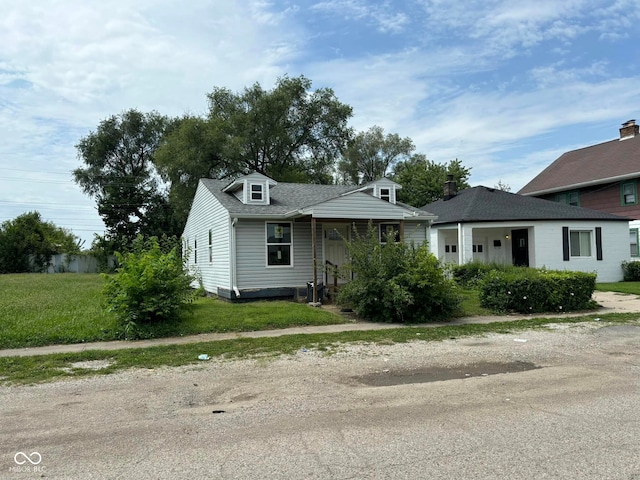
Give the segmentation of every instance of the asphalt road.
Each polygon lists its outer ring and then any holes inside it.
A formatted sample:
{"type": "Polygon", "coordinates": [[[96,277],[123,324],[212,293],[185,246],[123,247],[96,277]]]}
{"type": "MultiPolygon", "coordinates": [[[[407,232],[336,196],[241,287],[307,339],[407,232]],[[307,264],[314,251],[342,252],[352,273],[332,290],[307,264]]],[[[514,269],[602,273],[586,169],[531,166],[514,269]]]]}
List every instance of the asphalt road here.
{"type": "Polygon", "coordinates": [[[238,361],[209,361],[190,368],[147,370],[42,385],[0,388],[0,479],[37,478],[156,479],[161,478],[330,479],[640,479],[640,326],[604,327],[595,322],[578,327],[563,325],[552,331],[534,331],[435,343],[415,342],[403,345],[346,347],[330,354],[304,350],[291,357],[238,361]]]}

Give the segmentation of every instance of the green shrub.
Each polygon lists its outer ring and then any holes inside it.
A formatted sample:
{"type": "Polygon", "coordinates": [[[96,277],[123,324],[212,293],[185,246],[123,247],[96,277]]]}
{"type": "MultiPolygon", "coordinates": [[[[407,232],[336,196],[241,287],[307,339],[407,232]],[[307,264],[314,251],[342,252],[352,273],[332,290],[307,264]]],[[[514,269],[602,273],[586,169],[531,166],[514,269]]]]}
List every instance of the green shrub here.
{"type": "Polygon", "coordinates": [[[629,262],[622,262],[623,278],[624,281],[640,281],[640,261],[633,261],[629,262]]]}
{"type": "Polygon", "coordinates": [[[451,268],[452,275],[457,284],[463,287],[468,288],[477,286],[485,277],[488,274],[493,271],[509,271],[515,269],[522,268],[510,265],[506,265],[493,262],[494,263],[485,263],[477,261],[474,261],[460,265],[453,265],[451,268]]]}
{"type": "Polygon", "coordinates": [[[565,312],[592,308],[593,304],[591,299],[595,286],[596,274],[580,272],[564,271],[552,271],[525,268],[511,271],[494,271],[486,275],[480,286],[480,301],[482,306],[497,312],[537,313],[555,311],[565,312]]]}
{"type": "Polygon", "coordinates": [[[116,257],[120,265],[115,276],[104,275],[106,282],[104,290],[108,310],[113,312],[117,315],[126,337],[140,337],[140,327],[179,318],[194,298],[195,292],[191,287],[191,282],[195,279],[189,274],[176,246],[164,254],[156,236],[146,240],[139,236],[134,242],[130,251],[124,255],[116,251],[116,257]]]}
{"type": "Polygon", "coordinates": [[[426,244],[418,246],[390,242],[384,245],[379,244],[377,232],[370,223],[366,236],[360,236],[354,228],[355,239],[347,244],[350,257],[349,269],[356,275],[353,280],[341,287],[337,300],[339,304],[350,306],[360,316],[374,321],[395,322],[421,322],[442,320],[450,317],[460,304],[460,298],[456,291],[454,282],[447,278],[437,258],[430,253],[426,244]]]}

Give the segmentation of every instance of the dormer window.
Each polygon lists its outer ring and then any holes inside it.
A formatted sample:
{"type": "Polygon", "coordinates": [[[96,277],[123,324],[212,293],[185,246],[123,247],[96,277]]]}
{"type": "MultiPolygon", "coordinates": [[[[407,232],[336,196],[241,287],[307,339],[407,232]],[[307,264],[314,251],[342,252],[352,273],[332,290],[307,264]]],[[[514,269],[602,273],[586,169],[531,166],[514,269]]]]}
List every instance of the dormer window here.
{"type": "Polygon", "coordinates": [[[386,201],[389,202],[391,201],[391,190],[388,188],[381,188],[380,191],[380,197],[381,199],[386,201]]]}
{"type": "Polygon", "coordinates": [[[258,184],[252,183],[250,186],[250,200],[253,202],[263,202],[264,196],[263,188],[263,184],[258,184]]]}
{"type": "Polygon", "coordinates": [[[254,173],[238,178],[224,188],[223,192],[228,193],[234,196],[244,204],[263,205],[270,205],[270,189],[278,184],[277,182],[259,173],[255,172],[254,173]]]}

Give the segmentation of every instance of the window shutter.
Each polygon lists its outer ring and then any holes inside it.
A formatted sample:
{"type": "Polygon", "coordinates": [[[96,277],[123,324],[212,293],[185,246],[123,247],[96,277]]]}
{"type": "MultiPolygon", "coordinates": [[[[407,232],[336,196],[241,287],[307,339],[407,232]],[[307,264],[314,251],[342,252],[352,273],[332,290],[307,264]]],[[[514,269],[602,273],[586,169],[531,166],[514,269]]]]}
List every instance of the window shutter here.
{"type": "Polygon", "coordinates": [[[596,227],[595,229],[596,251],[596,256],[598,261],[602,261],[603,259],[602,242],[602,228],[600,227],[596,227]]]}
{"type": "Polygon", "coordinates": [[[564,261],[568,261],[570,260],[569,239],[569,227],[562,227],[563,250],[563,259],[564,261]]]}

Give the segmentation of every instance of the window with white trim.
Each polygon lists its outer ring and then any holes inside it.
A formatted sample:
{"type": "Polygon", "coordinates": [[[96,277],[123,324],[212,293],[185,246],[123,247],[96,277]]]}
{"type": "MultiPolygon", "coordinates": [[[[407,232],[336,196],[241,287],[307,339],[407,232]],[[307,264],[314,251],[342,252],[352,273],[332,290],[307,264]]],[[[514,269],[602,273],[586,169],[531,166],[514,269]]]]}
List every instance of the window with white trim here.
{"type": "Polygon", "coordinates": [[[266,244],[267,266],[293,266],[292,243],[292,222],[266,222],[266,244]]]}
{"type": "Polygon", "coordinates": [[[592,231],[570,231],[569,235],[570,245],[570,257],[591,257],[591,243],[592,231]]]}
{"type": "Polygon", "coordinates": [[[640,256],[639,247],[639,228],[634,228],[629,230],[630,236],[630,253],[631,257],[636,257],[640,256]]]}
{"type": "Polygon", "coordinates": [[[254,183],[250,184],[250,201],[255,202],[262,202],[264,198],[264,185],[261,183],[254,183]]]}
{"type": "Polygon", "coordinates": [[[388,188],[381,188],[380,191],[380,198],[385,201],[390,202],[391,200],[391,190],[388,188]]]}
{"type": "Polygon", "coordinates": [[[386,244],[390,239],[396,243],[400,242],[400,223],[384,223],[379,225],[380,244],[386,244]]]}

